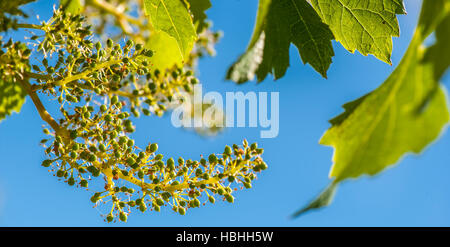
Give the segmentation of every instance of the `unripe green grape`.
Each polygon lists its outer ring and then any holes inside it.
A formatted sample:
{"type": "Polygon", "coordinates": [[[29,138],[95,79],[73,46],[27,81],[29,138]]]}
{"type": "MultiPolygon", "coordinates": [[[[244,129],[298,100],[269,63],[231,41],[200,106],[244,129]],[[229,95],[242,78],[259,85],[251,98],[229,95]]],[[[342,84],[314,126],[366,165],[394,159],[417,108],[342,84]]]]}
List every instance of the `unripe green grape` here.
{"type": "Polygon", "coordinates": [[[131,40],[129,40],[126,42],[126,46],[130,47],[134,45],[134,42],[131,40]]]}
{"type": "Polygon", "coordinates": [[[120,212],[119,217],[119,218],[122,222],[126,222],[127,220],[127,216],[124,212],[120,212]]]}
{"type": "Polygon", "coordinates": [[[100,199],[95,195],[90,198],[90,199],[92,203],[98,203],[96,202],[100,199]]]}
{"type": "Polygon", "coordinates": [[[268,167],[266,163],[264,162],[262,162],[259,166],[260,169],[262,170],[266,170],[268,167]]]}
{"type": "Polygon", "coordinates": [[[185,215],[186,211],[185,208],[181,207],[178,207],[178,213],[181,215],[185,215]]]}
{"type": "Polygon", "coordinates": [[[174,164],[175,164],[174,160],[175,159],[171,158],[167,160],[167,165],[169,169],[170,170],[174,170],[175,168],[174,164]]]}
{"type": "Polygon", "coordinates": [[[102,143],[100,144],[99,145],[99,150],[102,152],[106,152],[106,148],[104,144],[102,143]]]}
{"type": "Polygon", "coordinates": [[[225,148],[224,153],[228,155],[231,155],[232,154],[232,150],[230,146],[229,148],[228,144],[225,148]]]}
{"type": "Polygon", "coordinates": [[[113,46],[113,42],[112,39],[109,38],[106,43],[107,43],[108,48],[111,48],[113,46]]]}
{"type": "Polygon", "coordinates": [[[49,167],[51,165],[52,161],[50,160],[45,160],[42,162],[42,166],[45,167],[49,167]]]}
{"type": "Polygon", "coordinates": [[[206,166],[207,161],[203,158],[201,159],[200,160],[200,164],[203,164],[201,165],[206,166]]]}
{"type": "Polygon", "coordinates": [[[75,183],[75,179],[72,177],[70,177],[67,182],[69,184],[67,185],[73,186],[75,183]]]}
{"type": "Polygon", "coordinates": [[[211,203],[215,203],[215,198],[213,196],[209,196],[208,198],[211,203]]]}
{"type": "Polygon", "coordinates": [[[112,214],[108,214],[107,218],[106,219],[108,223],[112,222],[114,220],[114,216],[112,214]]]}
{"type": "Polygon", "coordinates": [[[200,202],[196,197],[193,201],[194,201],[194,205],[195,207],[199,207],[201,203],[200,202]]]}
{"type": "Polygon", "coordinates": [[[139,209],[141,212],[145,212],[147,209],[146,205],[142,203],[141,205],[140,203],[139,209]]]}
{"type": "Polygon", "coordinates": [[[135,49],[137,51],[139,51],[143,49],[143,45],[141,44],[136,44],[135,49]]]}
{"type": "Polygon", "coordinates": [[[101,112],[106,112],[107,110],[107,106],[105,105],[101,105],[100,108],[101,112]]]}
{"type": "Polygon", "coordinates": [[[65,173],[66,172],[62,170],[58,170],[56,174],[57,177],[63,177],[65,173]]]}
{"type": "Polygon", "coordinates": [[[111,98],[111,104],[114,105],[117,103],[118,103],[118,97],[119,96],[115,95],[111,98]]]}
{"type": "Polygon", "coordinates": [[[235,177],[233,176],[229,176],[228,179],[229,182],[234,182],[235,181],[235,177]]]}
{"type": "Polygon", "coordinates": [[[91,154],[88,159],[89,162],[93,162],[97,160],[97,158],[95,154],[91,154]]]}
{"type": "Polygon", "coordinates": [[[77,153],[75,152],[71,152],[70,154],[70,158],[75,159],[77,158],[77,153]]]}
{"type": "Polygon", "coordinates": [[[217,192],[219,195],[223,195],[225,192],[223,188],[219,188],[217,191],[217,192]]]}
{"type": "Polygon", "coordinates": [[[160,198],[157,198],[156,200],[156,204],[159,206],[163,206],[164,205],[164,201],[160,198]]]}
{"type": "Polygon", "coordinates": [[[234,197],[232,195],[228,194],[227,195],[226,193],[225,198],[229,203],[233,203],[234,201],[234,197]]]}
{"type": "Polygon", "coordinates": [[[112,120],[112,116],[109,114],[107,114],[107,116],[106,114],[104,118],[106,122],[111,122],[112,120]]]}
{"type": "Polygon", "coordinates": [[[208,158],[209,162],[213,164],[217,162],[217,158],[215,154],[211,154],[208,158]]]}
{"type": "Polygon", "coordinates": [[[136,162],[134,158],[130,157],[126,160],[126,163],[131,166],[132,165],[136,162]]]}
{"type": "Polygon", "coordinates": [[[253,187],[252,186],[251,183],[246,182],[244,183],[243,183],[245,188],[249,189],[253,187]]]}
{"type": "Polygon", "coordinates": [[[159,146],[155,143],[154,143],[150,145],[150,149],[149,149],[151,153],[153,153],[157,151],[158,147],[159,146]]]}
{"type": "Polygon", "coordinates": [[[83,187],[88,187],[88,181],[83,179],[83,180],[80,181],[80,186],[83,187]]]}
{"type": "Polygon", "coordinates": [[[96,50],[99,51],[102,47],[101,43],[99,42],[98,41],[95,45],[96,50]]]}

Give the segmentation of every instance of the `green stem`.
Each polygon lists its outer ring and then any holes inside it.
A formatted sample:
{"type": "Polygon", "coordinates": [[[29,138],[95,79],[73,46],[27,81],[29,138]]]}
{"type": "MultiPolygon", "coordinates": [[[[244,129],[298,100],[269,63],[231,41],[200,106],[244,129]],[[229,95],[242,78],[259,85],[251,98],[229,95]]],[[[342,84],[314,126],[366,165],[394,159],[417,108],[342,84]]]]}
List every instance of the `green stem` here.
{"type": "Polygon", "coordinates": [[[40,25],[31,24],[25,23],[19,23],[15,25],[15,27],[20,28],[33,29],[42,30],[42,26],[40,25]]]}
{"type": "Polygon", "coordinates": [[[41,101],[35,91],[32,90],[32,86],[31,85],[28,81],[24,80],[19,80],[19,82],[21,86],[28,94],[32,100],[42,120],[43,120],[49,124],[55,131],[58,135],[66,136],[65,131],[54,119],[47,111],[43,105],[41,101]]]}

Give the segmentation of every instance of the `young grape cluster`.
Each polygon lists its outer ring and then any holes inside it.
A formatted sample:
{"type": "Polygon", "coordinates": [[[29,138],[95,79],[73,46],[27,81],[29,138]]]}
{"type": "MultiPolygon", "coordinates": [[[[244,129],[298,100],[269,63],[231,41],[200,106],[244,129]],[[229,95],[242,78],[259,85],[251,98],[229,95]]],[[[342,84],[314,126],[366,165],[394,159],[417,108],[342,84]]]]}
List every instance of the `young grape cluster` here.
{"type": "MultiPolygon", "coordinates": [[[[91,201],[97,206],[111,206],[104,215],[107,222],[118,220],[125,221],[134,207],[143,212],[147,210],[159,211],[163,205],[171,206],[174,211],[184,215],[188,209],[198,207],[207,201],[214,203],[217,197],[229,202],[234,202],[233,191],[240,187],[251,188],[252,181],[257,178],[257,173],[268,167],[261,157],[263,150],[257,147],[256,143],[249,145],[246,140],[240,145],[226,146],[223,153],[210,155],[197,161],[171,158],[166,159],[158,152],[158,144],[151,143],[141,150],[130,136],[135,130],[132,119],[142,114],[162,116],[173,105],[181,104],[175,96],[180,93],[192,94],[193,86],[199,82],[194,73],[196,62],[201,56],[214,53],[213,44],[221,37],[207,28],[200,34],[194,49],[182,67],[175,66],[164,71],[152,69],[151,59],[154,53],[140,43],[130,39],[122,42],[110,38],[103,40],[94,35],[96,28],[91,26],[83,16],[56,9],[52,18],[37,25],[24,25],[35,30],[27,43],[0,40],[0,80],[16,85],[30,96],[42,119],[50,126],[43,131],[49,137],[41,141],[48,158],[41,163],[59,179],[71,186],[84,188],[92,192],[91,201]],[[60,106],[56,121],[45,109],[38,95],[44,95],[51,100],[57,101],[60,106]]],[[[20,28],[25,26],[15,22],[12,28],[20,28]]]]}

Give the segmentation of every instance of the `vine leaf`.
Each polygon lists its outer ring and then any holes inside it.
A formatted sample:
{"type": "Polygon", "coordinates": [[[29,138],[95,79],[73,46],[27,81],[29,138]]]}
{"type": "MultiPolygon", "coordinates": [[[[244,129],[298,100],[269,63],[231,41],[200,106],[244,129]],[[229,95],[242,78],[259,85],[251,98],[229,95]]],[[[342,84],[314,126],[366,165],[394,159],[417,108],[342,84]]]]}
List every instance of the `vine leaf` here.
{"type": "Polygon", "coordinates": [[[398,37],[400,33],[398,22],[396,15],[406,13],[402,0],[369,0],[365,1],[353,0],[311,0],[310,2],[322,18],[330,27],[338,41],[348,50],[353,53],[356,49],[364,55],[372,54],[379,59],[387,63],[391,64],[392,42],[392,36],[398,37]]]}
{"type": "Polygon", "coordinates": [[[289,49],[291,42],[297,47],[303,63],[308,63],[325,78],[334,54],[331,41],[334,39],[332,32],[306,0],[260,0],[259,5],[257,19],[253,35],[247,50],[229,70],[226,78],[241,83],[254,79],[255,73],[259,82],[264,80],[270,72],[277,79],[281,78],[286,72],[289,65],[289,49]]]}
{"type": "Polygon", "coordinates": [[[155,30],[156,31],[162,31],[173,37],[177,42],[179,52],[184,60],[185,60],[193,48],[194,43],[197,37],[196,31],[191,17],[184,3],[180,0],[144,0],[144,5],[146,14],[149,15],[149,19],[155,30]]]}
{"type": "Polygon", "coordinates": [[[331,183],[324,191],[320,193],[320,195],[309,204],[305,207],[299,210],[292,215],[293,219],[294,218],[298,217],[307,212],[311,210],[317,209],[328,206],[332,201],[335,195],[338,185],[337,183],[331,183]]]}
{"type": "Polygon", "coordinates": [[[84,8],[85,4],[85,0],[61,0],[60,3],[61,6],[66,12],[74,14],[78,14],[82,12],[84,8]]]}
{"type": "Polygon", "coordinates": [[[0,1],[0,16],[1,16],[5,13],[10,13],[8,14],[14,15],[25,16],[25,14],[18,8],[20,7],[31,2],[36,1],[34,0],[16,0],[14,1],[0,1]]]}
{"type": "Polygon", "coordinates": [[[5,117],[10,115],[14,112],[20,112],[21,108],[25,101],[26,94],[22,88],[16,83],[2,80],[0,80],[0,123],[5,117]]]}
{"type": "Polygon", "coordinates": [[[165,71],[165,69],[168,69],[175,65],[181,66],[183,62],[183,58],[179,52],[177,42],[173,37],[164,32],[160,31],[152,34],[149,38],[147,42],[145,47],[150,50],[155,51],[152,57],[147,59],[152,65],[153,69],[161,71],[165,71]]]}
{"type": "Polygon", "coordinates": [[[206,21],[207,17],[205,13],[205,11],[212,7],[210,0],[184,0],[189,4],[189,8],[193,15],[193,21],[197,29],[197,33],[200,33],[207,25],[206,21]]]}
{"type": "Polygon", "coordinates": [[[450,120],[445,89],[438,82],[450,65],[449,52],[450,35],[448,31],[450,26],[450,2],[446,0],[424,0],[423,7],[417,30],[406,53],[398,66],[385,82],[378,88],[365,96],[359,99],[344,105],[345,112],[331,121],[332,126],[323,136],[320,143],[334,147],[333,165],[330,174],[336,184],[348,178],[356,178],[362,175],[374,175],[395,164],[403,156],[408,153],[419,153],[434,140],[438,137],[450,120]],[[436,36],[436,41],[434,45],[424,48],[423,43],[428,36],[434,32],[436,36]]]}

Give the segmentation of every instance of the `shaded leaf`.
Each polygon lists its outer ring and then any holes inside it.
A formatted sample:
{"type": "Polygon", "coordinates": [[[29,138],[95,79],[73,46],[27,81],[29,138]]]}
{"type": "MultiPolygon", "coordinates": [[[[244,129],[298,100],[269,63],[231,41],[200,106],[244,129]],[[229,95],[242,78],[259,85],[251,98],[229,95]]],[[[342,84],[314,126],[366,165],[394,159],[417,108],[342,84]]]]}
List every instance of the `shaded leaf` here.
{"type": "Polygon", "coordinates": [[[254,79],[255,73],[259,81],[264,80],[270,72],[277,79],[281,78],[286,72],[289,65],[289,47],[292,42],[297,48],[304,64],[308,63],[325,78],[328,69],[332,61],[331,59],[334,54],[331,41],[334,37],[328,26],[322,22],[320,18],[310,4],[304,0],[280,0],[276,1],[266,0],[260,0],[257,19],[254,32],[247,51],[239,59],[228,71],[227,78],[236,82],[241,83],[254,79]]]}
{"type": "Polygon", "coordinates": [[[179,51],[182,55],[183,59],[187,57],[193,48],[194,43],[197,37],[195,28],[191,17],[186,7],[181,0],[144,0],[145,13],[150,17],[150,21],[156,31],[162,31],[173,37],[177,42],[179,51]]]}
{"type": "MultiPolygon", "coordinates": [[[[446,0],[424,0],[422,11],[418,26],[408,49],[399,65],[384,83],[380,87],[359,99],[344,105],[345,112],[331,121],[332,126],[323,136],[320,143],[334,147],[333,165],[330,174],[336,184],[348,178],[355,178],[365,174],[374,175],[398,162],[401,157],[408,153],[419,153],[428,145],[437,138],[449,122],[449,114],[446,90],[440,85],[439,80],[449,66],[449,51],[450,1],[446,0]],[[436,34],[436,43],[430,47],[424,49],[423,42],[434,30],[436,34]]],[[[306,207],[302,213],[314,208],[326,206],[330,202],[316,204],[312,207],[306,207]]],[[[318,198],[327,196],[323,194],[318,198]]]]}
{"type": "Polygon", "coordinates": [[[0,80],[0,121],[10,115],[14,112],[20,112],[21,108],[25,101],[26,94],[22,88],[16,83],[2,80],[0,80]]]}
{"type": "Polygon", "coordinates": [[[200,33],[206,26],[206,22],[207,16],[205,12],[207,10],[212,7],[210,0],[185,0],[189,3],[189,8],[193,15],[193,21],[197,29],[197,33],[200,33]]]}
{"type": "MultiPolygon", "coordinates": [[[[373,175],[396,163],[404,154],[410,152],[419,153],[431,142],[438,137],[442,130],[449,120],[445,90],[439,87],[436,91],[437,79],[435,73],[436,63],[427,62],[423,59],[426,53],[421,46],[426,37],[419,30],[415,35],[407,51],[398,67],[380,87],[365,97],[345,105],[346,112],[333,121],[333,125],[324,135],[321,140],[321,144],[333,146],[336,150],[333,159],[334,163],[330,175],[338,181],[348,178],[354,178],[364,174],[373,175]],[[417,111],[428,97],[430,97],[424,109],[417,111]]],[[[418,28],[423,31],[427,28],[418,28]]],[[[441,25],[447,25],[444,21],[441,25]]]]}
{"type": "Polygon", "coordinates": [[[60,4],[63,10],[64,10],[69,13],[75,14],[79,14],[80,13],[84,10],[85,4],[85,0],[60,0],[60,4]]]}
{"type": "Polygon", "coordinates": [[[145,47],[150,50],[155,51],[152,57],[148,59],[151,64],[153,69],[157,69],[161,71],[164,71],[176,65],[181,66],[183,61],[183,57],[178,48],[177,41],[166,33],[161,31],[152,34],[149,38],[147,42],[145,47]]]}
{"type": "Polygon", "coordinates": [[[7,13],[13,15],[19,15],[24,16],[24,14],[20,9],[19,11],[19,7],[28,3],[35,1],[36,0],[17,0],[11,1],[7,0],[3,0],[1,1],[0,2],[0,16],[1,16],[5,13],[7,13]]]}
{"type": "Polygon", "coordinates": [[[357,0],[310,0],[311,3],[322,18],[330,27],[338,41],[348,50],[353,53],[356,49],[364,55],[372,54],[382,61],[391,64],[392,42],[392,36],[398,37],[400,33],[396,14],[406,14],[402,0],[367,0],[363,1],[357,0]]]}
{"type": "Polygon", "coordinates": [[[293,219],[300,216],[307,212],[312,210],[317,209],[328,206],[333,200],[335,194],[338,186],[339,185],[335,183],[331,183],[325,190],[320,193],[318,197],[311,202],[305,207],[299,210],[292,215],[293,219]]]}

